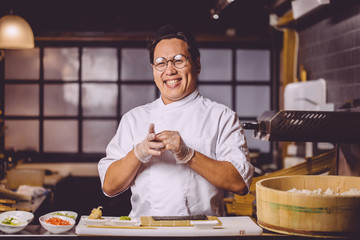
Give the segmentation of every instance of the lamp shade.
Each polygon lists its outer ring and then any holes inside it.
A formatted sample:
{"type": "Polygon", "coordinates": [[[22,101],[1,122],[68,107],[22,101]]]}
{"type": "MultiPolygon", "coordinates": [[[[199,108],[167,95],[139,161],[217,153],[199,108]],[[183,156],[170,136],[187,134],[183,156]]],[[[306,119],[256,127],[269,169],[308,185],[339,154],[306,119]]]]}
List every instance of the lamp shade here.
{"type": "Polygon", "coordinates": [[[33,32],[30,26],[22,17],[15,15],[5,15],[0,20],[0,49],[29,49],[34,48],[34,37],[33,32]]]}

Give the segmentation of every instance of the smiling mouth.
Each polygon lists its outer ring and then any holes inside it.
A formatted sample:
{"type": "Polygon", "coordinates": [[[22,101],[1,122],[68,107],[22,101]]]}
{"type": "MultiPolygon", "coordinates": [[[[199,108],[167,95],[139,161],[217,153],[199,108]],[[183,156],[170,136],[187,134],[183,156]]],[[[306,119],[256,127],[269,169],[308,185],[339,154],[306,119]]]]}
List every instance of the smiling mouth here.
{"type": "Polygon", "coordinates": [[[167,80],[164,82],[167,86],[172,87],[176,86],[181,80],[179,79],[175,79],[171,80],[167,80]]]}

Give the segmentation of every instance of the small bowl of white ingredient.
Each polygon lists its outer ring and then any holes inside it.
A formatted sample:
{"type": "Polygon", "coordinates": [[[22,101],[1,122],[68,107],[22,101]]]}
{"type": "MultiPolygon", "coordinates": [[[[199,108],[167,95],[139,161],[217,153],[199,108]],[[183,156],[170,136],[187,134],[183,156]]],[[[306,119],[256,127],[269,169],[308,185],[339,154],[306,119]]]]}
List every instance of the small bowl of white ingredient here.
{"type": "Polygon", "coordinates": [[[32,213],[23,211],[7,211],[9,212],[4,212],[0,214],[0,230],[5,233],[14,233],[18,232],[22,230],[33,220],[34,216],[32,213]]]}

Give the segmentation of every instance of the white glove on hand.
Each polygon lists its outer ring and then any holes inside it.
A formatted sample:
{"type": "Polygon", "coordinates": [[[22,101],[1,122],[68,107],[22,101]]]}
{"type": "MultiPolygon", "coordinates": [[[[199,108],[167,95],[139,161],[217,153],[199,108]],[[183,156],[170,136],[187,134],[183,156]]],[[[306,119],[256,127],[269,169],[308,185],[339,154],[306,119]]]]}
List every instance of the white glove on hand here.
{"type": "Polygon", "coordinates": [[[184,143],[182,139],[181,138],[180,151],[174,154],[176,160],[176,164],[184,164],[191,160],[191,159],[194,155],[194,153],[195,153],[193,149],[189,147],[184,143]]]}
{"type": "Polygon", "coordinates": [[[162,141],[165,147],[165,150],[170,150],[174,155],[177,164],[184,164],[191,160],[194,154],[194,150],[193,149],[188,147],[182,139],[180,135],[177,131],[164,131],[156,135],[156,139],[162,141]]]}
{"type": "Polygon", "coordinates": [[[154,128],[154,124],[150,124],[148,134],[144,140],[135,146],[134,152],[139,161],[143,162],[141,163],[146,163],[150,161],[150,158],[154,155],[161,155],[161,151],[158,149],[164,148],[164,144],[155,140],[156,135],[155,134],[154,128]]]}

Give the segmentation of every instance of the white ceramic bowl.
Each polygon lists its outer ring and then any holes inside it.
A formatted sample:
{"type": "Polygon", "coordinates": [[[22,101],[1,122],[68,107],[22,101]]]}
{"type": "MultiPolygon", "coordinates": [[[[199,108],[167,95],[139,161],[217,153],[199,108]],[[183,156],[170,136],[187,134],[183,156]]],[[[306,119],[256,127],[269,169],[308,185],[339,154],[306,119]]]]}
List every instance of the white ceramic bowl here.
{"type": "Polygon", "coordinates": [[[215,227],[219,222],[216,220],[212,220],[206,221],[200,220],[202,221],[191,221],[191,225],[193,225],[196,227],[194,228],[203,229],[211,229],[215,227]]]}
{"type": "Polygon", "coordinates": [[[34,216],[32,213],[23,211],[9,211],[0,214],[0,230],[6,233],[14,233],[18,232],[22,230],[33,220],[34,216]],[[3,222],[12,218],[12,223],[16,225],[11,225],[3,222]]]}
{"type": "Polygon", "coordinates": [[[39,216],[39,221],[42,227],[46,229],[48,231],[52,233],[64,233],[68,231],[73,228],[75,224],[75,220],[71,218],[63,216],[56,216],[47,214],[40,217],[39,216]],[[68,221],[71,224],[69,225],[55,225],[48,223],[45,221],[53,217],[68,221]]]}
{"type": "Polygon", "coordinates": [[[109,222],[109,225],[122,226],[138,226],[142,225],[140,224],[140,220],[135,218],[133,218],[130,220],[120,220],[120,218],[119,217],[115,218],[116,217],[112,218],[109,222]]]}
{"type": "Polygon", "coordinates": [[[55,212],[51,212],[47,214],[46,213],[46,217],[48,215],[56,216],[54,217],[59,216],[63,216],[71,218],[75,220],[77,219],[78,215],[76,212],[70,211],[53,211],[55,212]]]}

